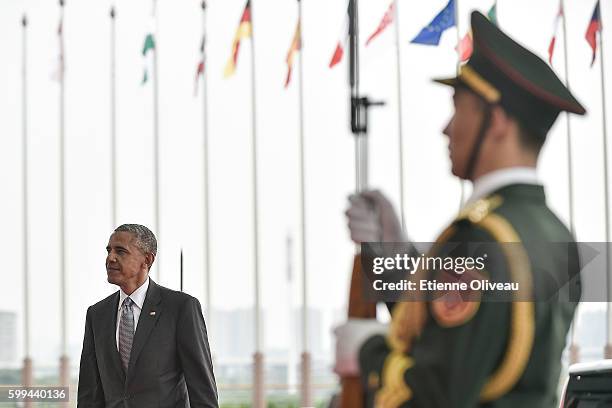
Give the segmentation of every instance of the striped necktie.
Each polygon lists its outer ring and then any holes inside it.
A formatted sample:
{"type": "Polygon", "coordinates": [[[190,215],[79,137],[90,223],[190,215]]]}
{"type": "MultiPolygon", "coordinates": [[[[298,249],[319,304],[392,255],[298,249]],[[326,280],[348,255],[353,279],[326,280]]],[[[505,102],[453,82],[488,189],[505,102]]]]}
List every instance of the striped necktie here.
{"type": "Polygon", "coordinates": [[[134,334],[134,317],[132,307],[134,303],[130,297],[128,297],[123,300],[121,315],[119,330],[119,350],[122,363],[125,372],[127,373],[127,370],[130,358],[134,334]]]}

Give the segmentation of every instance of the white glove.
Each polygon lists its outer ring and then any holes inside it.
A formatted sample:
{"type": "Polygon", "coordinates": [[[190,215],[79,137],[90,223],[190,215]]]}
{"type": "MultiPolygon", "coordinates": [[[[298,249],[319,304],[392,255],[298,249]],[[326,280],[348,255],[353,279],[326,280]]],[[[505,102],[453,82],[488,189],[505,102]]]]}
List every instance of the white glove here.
{"type": "Polygon", "coordinates": [[[345,212],[348,219],[348,223],[351,239],[358,244],[364,242],[400,242],[405,240],[399,220],[389,200],[379,190],[370,190],[359,194],[349,196],[350,207],[345,212]]]}
{"type": "Polygon", "coordinates": [[[373,319],[349,319],[347,322],[338,326],[333,330],[336,338],[336,359],[334,368],[334,372],[339,375],[347,377],[359,375],[358,352],[365,341],[370,337],[377,334],[385,334],[388,330],[388,325],[379,322],[373,319]]]}

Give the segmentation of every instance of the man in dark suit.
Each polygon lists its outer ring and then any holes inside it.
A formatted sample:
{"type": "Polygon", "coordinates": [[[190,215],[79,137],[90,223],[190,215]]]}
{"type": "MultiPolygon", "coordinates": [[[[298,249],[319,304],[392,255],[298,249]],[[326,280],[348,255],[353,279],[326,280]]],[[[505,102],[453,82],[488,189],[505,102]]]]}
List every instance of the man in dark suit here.
{"type": "Polygon", "coordinates": [[[218,407],[218,398],[206,328],[200,304],[196,298],[158,285],[147,275],[156,257],[157,243],[154,234],[145,226],[134,224],[125,224],[118,227],[111,236],[107,248],[106,266],[108,282],[119,286],[120,290],[88,308],[80,366],[78,392],[78,407],[137,408],[162,407],[218,407]]]}

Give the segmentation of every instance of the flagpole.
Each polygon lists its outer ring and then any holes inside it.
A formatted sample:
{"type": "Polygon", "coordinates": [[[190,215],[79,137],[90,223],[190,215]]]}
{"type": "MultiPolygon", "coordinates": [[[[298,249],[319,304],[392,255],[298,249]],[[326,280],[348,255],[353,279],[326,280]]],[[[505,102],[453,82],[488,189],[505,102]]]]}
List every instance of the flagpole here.
{"type": "Polygon", "coordinates": [[[116,31],[115,18],[116,14],[114,4],[112,4],[110,11],[111,26],[110,33],[110,44],[111,48],[110,57],[110,90],[111,96],[110,105],[110,121],[111,143],[111,225],[112,229],[117,228],[117,206],[116,202],[117,192],[116,150],[116,31]]]}
{"type": "MultiPolygon", "coordinates": [[[[205,302],[208,322],[208,326],[212,327],[211,323],[212,319],[211,281],[210,258],[210,240],[209,217],[209,166],[208,147],[209,143],[208,138],[208,103],[207,70],[205,66],[202,75],[202,96],[203,128],[203,179],[204,211],[203,215],[204,239],[204,246],[205,258],[204,262],[205,274],[205,302]]],[[[206,65],[206,5],[206,0],[203,0],[201,4],[202,12],[202,41],[201,54],[202,62],[206,65]]]]}
{"type": "Polygon", "coordinates": [[[253,245],[254,267],[254,286],[255,308],[255,342],[254,365],[254,385],[253,394],[254,408],[265,408],[264,369],[264,358],[262,350],[261,315],[260,288],[259,265],[259,251],[258,198],[257,153],[256,101],[256,77],[255,64],[254,17],[253,9],[254,0],[250,0],[251,48],[251,78],[252,140],[251,148],[252,152],[252,198],[253,206],[252,210],[253,222],[253,245]]]}
{"type": "MultiPolygon", "coordinates": [[[[459,26],[459,0],[455,0],[454,6],[455,16],[456,35],[457,41],[457,49],[460,50],[461,40],[459,26]]],[[[463,207],[465,200],[465,185],[463,180],[460,177],[459,180],[461,189],[460,196],[459,211],[463,207]]],[[[461,62],[461,56],[459,52],[457,53],[456,72],[458,76],[460,72],[461,62]]]]}
{"type": "MultiPolygon", "coordinates": [[[[602,105],[603,148],[604,170],[604,182],[605,212],[606,252],[607,289],[607,320],[606,345],[604,349],[604,355],[607,359],[612,358],[612,309],[611,305],[612,299],[612,275],[610,272],[610,243],[611,239],[610,235],[609,214],[609,198],[608,167],[607,126],[606,114],[607,112],[606,105],[604,55],[603,26],[603,22],[600,23],[599,35],[600,49],[599,47],[600,59],[601,91],[602,105]]],[[[601,2],[599,2],[600,12],[600,22],[602,17],[601,10],[601,2]]]]}
{"type": "Polygon", "coordinates": [[[402,99],[401,95],[402,91],[401,70],[401,54],[400,45],[399,22],[399,16],[398,1],[394,0],[393,4],[394,10],[394,16],[396,51],[396,72],[397,92],[398,114],[398,139],[399,161],[399,181],[400,203],[400,217],[402,230],[406,231],[405,213],[404,194],[404,157],[403,153],[404,149],[403,144],[402,99]]]}
{"type": "MultiPolygon", "coordinates": [[[[569,221],[571,234],[575,236],[574,211],[573,164],[571,142],[571,136],[570,115],[566,113],[566,126],[568,158],[568,187],[569,209],[569,221]]],[[[567,32],[564,0],[560,0],[562,12],[562,25],[564,40],[564,70],[566,87],[570,89],[568,54],[567,41],[567,32]]]]}
{"type": "MultiPolygon", "coordinates": [[[[157,0],[153,0],[153,19],[154,21],[153,36],[155,44],[153,52],[153,121],[154,143],[154,186],[155,202],[154,204],[155,228],[159,245],[161,235],[160,210],[160,171],[159,122],[158,84],[158,54],[159,46],[157,12],[157,0]]],[[[160,266],[158,261],[156,269],[156,279],[160,283],[160,266]]]]}
{"type": "MultiPolygon", "coordinates": [[[[293,242],[292,235],[289,231],[286,236],[285,243],[286,269],[286,296],[287,316],[289,324],[289,329],[290,333],[293,333],[293,329],[292,322],[294,321],[293,316],[294,307],[293,302],[293,256],[292,252],[293,242]]],[[[294,359],[297,348],[297,341],[296,337],[290,335],[288,343],[287,362],[287,390],[290,395],[293,391],[293,386],[297,387],[297,379],[298,371],[293,369],[296,365],[294,359]]],[[[308,406],[302,402],[300,406],[308,406]]]]}
{"type": "MultiPolygon", "coordinates": [[[[66,224],[65,219],[65,80],[65,64],[63,27],[64,13],[64,0],[60,0],[60,19],[61,29],[59,37],[60,45],[60,70],[59,75],[60,81],[59,104],[59,109],[60,163],[60,190],[59,194],[60,198],[60,263],[61,285],[61,346],[60,369],[60,382],[62,386],[69,387],[69,358],[67,354],[67,287],[65,233],[66,224]]],[[[68,406],[68,403],[62,403],[62,406],[68,406]]]]}
{"type": "MultiPolygon", "coordinates": [[[[573,169],[573,162],[571,138],[571,119],[570,115],[566,113],[566,138],[567,148],[568,178],[568,192],[569,214],[569,223],[571,235],[575,237],[574,208],[573,169]]],[[[570,89],[569,67],[568,58],[567,36],[567,32],[564,0],[560,0],[560,5],[562,13],[562,25],[564,44],[564,74],[566,87],[570,89]]],[[[569,351],[571,364],[579,362],[579,346],[575,340],[575,324],[572,323],[570,335],[570,344],[569,351]]],[[[576,316],[578,314],[576,310],[576,316]]]]}
{"type": "MultiPolygon", "coordinates": [[[[22,152],[23,202],[23,217],[22,221],[23,235],[23,257],[24,301],[24,355],[22,377],[22,385],[31,387],[33,378],[32,371],[32,360],[30,356],[30,328],[29,281],[29,243],[28,202],[28,139],[27,82],[27,18],[25,13],[22,18],[22,126],[22,152]]],[[[31,402],[27,401],[25,407],[31,407],[31,402]]]]}
{"type": "Polygon", "coordinates": [[[303,95],[303,56],[304,51],[302,37],[302,1],[298,0],[298,37],[300,53],[298,63],[298,69],[299,73],[298,86],[299,94],[298,98],[299,112],[299,132],[300,154],[300,215],[301,229],[302,297],[302,308],[301,312],[302,328],[301,382],[301,406],[307,407],[312,405],[311,386],[311,356],[309,352],[308,341],[308,292],[307,269],[306,206],[305,202],[306,198],[305,185],[306,174],[305,165],[304,115],[303,108],[304,104],[303,95]]]}

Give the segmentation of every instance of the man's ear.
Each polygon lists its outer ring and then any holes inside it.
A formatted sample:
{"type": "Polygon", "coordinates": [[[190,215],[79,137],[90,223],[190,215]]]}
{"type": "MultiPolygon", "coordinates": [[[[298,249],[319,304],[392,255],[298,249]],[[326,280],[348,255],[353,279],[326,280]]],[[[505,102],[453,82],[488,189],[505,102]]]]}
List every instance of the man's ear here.
{"type": "Polygon", "coordinates": [[[146,255],[145,253],[145,262],[149,269],[151,268],[153,264],[155,259],[155,255],[151,253],[147,253],[146,255]]]}
{"type": "Polygon", "coordinates": [[[492,136],[495,140],[500,141],[504,136],[508,134],[509,127],[512,125],[512,119],[501,106],[496,105],[491,108],[491,115],[490,128],[492,136]]]}

